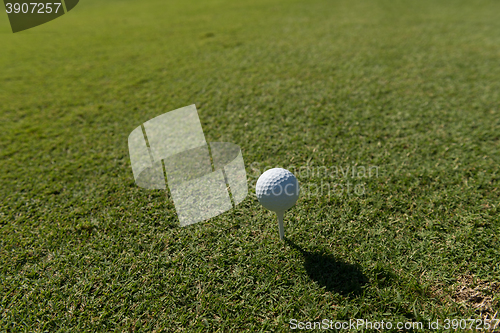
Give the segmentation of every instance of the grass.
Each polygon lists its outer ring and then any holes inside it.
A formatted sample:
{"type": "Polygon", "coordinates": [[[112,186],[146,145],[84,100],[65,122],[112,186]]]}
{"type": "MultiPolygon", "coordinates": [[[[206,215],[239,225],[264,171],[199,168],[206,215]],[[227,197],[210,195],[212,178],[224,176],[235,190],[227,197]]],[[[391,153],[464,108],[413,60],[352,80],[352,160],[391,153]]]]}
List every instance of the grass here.
{"type": "Polygon", "coordinates": [[[500,3],[492,1],[397,1],[255,0],[247,3],[222,0],[169,2],[156,0],[146,2],[86,0],[58,20],[12,35],[6,15],[0,15],[0,231],[0,331],[183,331],[187,332],[288,331],[290,321],[340,320],[431,321],[458,318],[494,318],[499,309],[500,153],[500,3]],[[161,191],[146,191],[134,185],[126,137],[138,125],[162,113],[196,103],[207,142],[226,141],[241,146],[249,180],[249,195],[241,205],[207,222],[180,228],[172,201],[161,191]],[[286,243],[279,241],[276,217],[259,206],[252,190],[259,172],[267,166],[295,167],[304,192],[298,202],[285,216],[286,243]],[[316,187],[326,183],[346,188],[348,183],[364,191],[315,195],[316,187]],[[379,171],[362,178],[361,166],[379,171]],[[330,174],[317,173],[325,166],[330,174]],[[355,174],[342,171],[357,167],[355,174]]]}

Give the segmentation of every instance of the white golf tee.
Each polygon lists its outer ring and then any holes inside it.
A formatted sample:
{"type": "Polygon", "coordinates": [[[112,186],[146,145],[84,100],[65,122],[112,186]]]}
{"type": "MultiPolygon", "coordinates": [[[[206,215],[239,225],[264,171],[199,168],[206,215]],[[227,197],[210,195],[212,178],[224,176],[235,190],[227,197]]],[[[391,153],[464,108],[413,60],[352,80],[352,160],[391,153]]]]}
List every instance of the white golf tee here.
{"type": "Polygon", "coordinates": [[[284,238],[284,225],[283,221],[284,215],[284,211],[278,211],[280,212],[276,212],[278,220],[279,226],[279,231],[280,239],[283,240],[284,238]]]}

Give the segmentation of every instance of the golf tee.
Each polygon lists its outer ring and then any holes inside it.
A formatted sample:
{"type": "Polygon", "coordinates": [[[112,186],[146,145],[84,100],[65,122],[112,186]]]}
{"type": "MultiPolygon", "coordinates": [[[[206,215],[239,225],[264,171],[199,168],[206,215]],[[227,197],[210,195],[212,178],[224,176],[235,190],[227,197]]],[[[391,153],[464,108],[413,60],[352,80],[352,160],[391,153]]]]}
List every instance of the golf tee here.
{"type": "Polygon", "coordinates": [[[284,238],[284,226],[283,222],[284,212],[276,212],[278,220],[279,226],[279,231],[280,239],[283,240],[284,238]]]}

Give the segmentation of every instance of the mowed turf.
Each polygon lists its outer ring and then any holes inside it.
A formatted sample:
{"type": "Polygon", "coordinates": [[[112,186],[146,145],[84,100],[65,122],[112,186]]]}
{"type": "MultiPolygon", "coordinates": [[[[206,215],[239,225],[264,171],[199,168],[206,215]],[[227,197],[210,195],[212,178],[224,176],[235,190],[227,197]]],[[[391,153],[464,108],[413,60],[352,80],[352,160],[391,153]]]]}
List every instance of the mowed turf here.
{"type": "Polygon", "coordinates": [[[494,317],[500,306],[500,198],[500,3],[496,1],[283,0],[227,1],[109,1],[86,0],[58,20],[12,35],[6,15],[0,14],[0,331],[183,331],[187,332],[288,331],[290,320],[305,321],[360,319],[397,322],[494,317]],[[127,137],[133,129],[156,115],[196,103],[207,142],[223,141],[238,144],[242,149],[249,181],[249,195],[241,205],[207,222],[180,228],[171,198],[163,192],[140,189],[135,185],[128,154],[127,137]],[[260,170],[279,166],[295,170],[303,189],[301,199],[285,216],[286,242],[280,242],[275,216],[258,205],[253,188],[260,170]]]}

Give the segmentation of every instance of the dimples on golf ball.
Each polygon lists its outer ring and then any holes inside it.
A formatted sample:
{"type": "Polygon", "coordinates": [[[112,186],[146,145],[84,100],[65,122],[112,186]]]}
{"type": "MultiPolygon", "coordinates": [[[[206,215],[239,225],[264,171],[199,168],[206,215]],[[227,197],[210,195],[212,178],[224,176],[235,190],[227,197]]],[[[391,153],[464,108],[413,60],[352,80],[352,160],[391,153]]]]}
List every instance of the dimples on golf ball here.
{"type": "Polygon", "coordinates": [[[273,168],[263,173],[259,178],[256,184],[256,195],[260,203],[266,208],[272,211],[284,211],[292,207],[298,199],[299,193],[299,186],[296,177],[288,170],[280,168],[273,168]]]}

